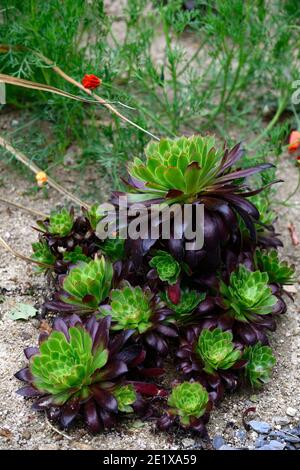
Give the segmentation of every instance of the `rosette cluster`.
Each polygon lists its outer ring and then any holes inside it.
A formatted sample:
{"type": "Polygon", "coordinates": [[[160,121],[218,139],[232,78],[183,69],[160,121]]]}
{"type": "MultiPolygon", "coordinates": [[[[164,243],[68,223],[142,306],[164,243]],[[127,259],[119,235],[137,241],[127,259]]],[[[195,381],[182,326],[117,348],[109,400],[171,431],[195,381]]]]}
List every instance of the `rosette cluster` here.
{"type": "MultiPolygon", "coordinates": [[[[113,237],[106,240],[99,238],[97,227],[104,222],[95,205],[76,217],[73,209],[63,209],[39,224],[39,241],[33,244],[32,261],[38,264],[37,272],[51,273],[56,289],[44,305],[44,310],[58,313],[49,336],[41,335],[39,346],[24,350],[29,364],[15,375],[27,383],[18,393],[36,399],[34,409],[47,411],[49,418],[58,421],[62,427],[68,427],[81,417],[93,433],[119,424],[121,418],[136,413],[145,418],[157,418],[158,426],[162,431],[179,425],[205,435],[210,412],[227,390],[231,392],[247,383],[258,388],[269,381],[275,361],[268,339],[268,332],[276,330],[276,318],[285,311],[284,286],[294,282],[296,271],[278,256],[277,247],[281,244],[273,225],[275,215],[264,198],[264,188],[249,189],[250,177],[272,167],[268,163],[245,169],[238,167],[244,152],[240,143],[231,149],[219,150],[213,137],[194,136],[151,143],[146,148],[146,160],[135,158],[128,168],[127,193],[113,193],[111,200],[120,216],[119,196],[127,196],[129,208],[137,202],[145,205],[144,217],[151,222],[151,205],[157,204],[170,208],[191,204],[193,208],[202,205],[204,213],[204,243],[201,249],[193,249],[193,239],[187,246],[184,228],[195,225],[196,210],[181,218],[170,217],[170,238],[162,237],[159,225],[158,238],[121,238],[118,225],[113,237]],[[160,379],[167,367],[170,384],[160,379]],[[183,233],[180,239],[174,233],[183,233]]],[[[131,215],[127,221],[129,225],[136,217],[131,215]]]]}

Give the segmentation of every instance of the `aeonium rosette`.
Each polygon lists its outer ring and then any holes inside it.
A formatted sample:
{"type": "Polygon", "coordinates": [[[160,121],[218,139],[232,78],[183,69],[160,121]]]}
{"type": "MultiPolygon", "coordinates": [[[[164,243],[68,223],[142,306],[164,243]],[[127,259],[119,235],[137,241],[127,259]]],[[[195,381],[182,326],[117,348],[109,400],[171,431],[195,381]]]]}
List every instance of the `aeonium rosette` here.
{"type": "Polygon", "coordinates": [[[238,384],[238,375],[237,371],[245,366],[246,362],[242,357],[242,345],[234,342],[232,331],[223,331],[219,328],[203,328],[200,326],[194,326],[188,328],[181,340],[180,347],[176,354],[179,360],[179,368],[185,376],[199,380],[211,393],[211,398],[217,402],[223,395],[225,389],[234,390],[238,384]]]}
{"type": "MultiPolygon", "coordinates": [[[[152,142],[145,148],[146,162],[136,157],[128,166],[129,177],[127,186],[129,193],[113,193],[112,202],[119,207],[119,195],[126,195],[128,204],[141,203],[147,206],[164,203],[170,206],[177,204],[191,204],[195,210],[197,205],[204,205],[204,245],[203,250],[185,250],[185,236],[179,240],[175,238],[175,232],[185,233],[187,227],[192,227],[194,223],[194,211],[192,215],[180,220],[175,216],[171,222],[171,238],[164,244],[177,259],[187,256],[186,262],[192,269],[196,268],[201,264],[216,265],[219,261],[218,255],[220,248],[230,241],[233,236],[238,236],[238,217],[243,219],[254,240],[256,234],[255,223],[259,218],[259,213],[255,206],[247,198],[253,195],[243,183],[245,178],[273,166],[268,163],[261,164],[251,168],[243,169],[233,169],[244,153],[240,143],[230,150],[217,150],[215,139],[211,136],[193,136],[174,139],[162,139],[158,142],[152,142]]],[[[132,257],[138,261],[148,252],[155,242],[147,243],[140,239],[129,241],[128,248],[132,257]]],[[[255,194],[260,191],[256,189],[255,194]]]]}
{"type": "Polygon", "coordinates": [[[59,311],[63,312],[85,314],[94,312],[98,310],[100,304],[108,297],[111,287],[113,275],[113,268],[111,263],[103,257],[97,258],[88,262],[80,262],[71,268],[68,274],[62,278],[62,289],[56,294],[56,298],[52,301],[45,302],[45,307],[49,310],[59,311]]]}
{"type": "Polygon", "coordinates": [[[159,429],[164,430],[168,429],[176,422],[185,429],[191,429],[203,436],[207,433],[205,425],[209,419],[209,411],[211,410],[212,404],[207,391],[202,384],[196,381],[186,381],[181,383],[175,383],[173,386],[167,402],[168,405],[167,412],[158,420],[157,425],[159,429]]]}
{"type": "Polygon", "coordinates": [[[276,359],[273,355],[271,348],[260,343],[256,343],[254,346],[250,346],[246,348],[244,352],[243,357],[247,362],[245,369],[245,374],[247,378],[252,386],[258,388],[265,384],[269,382],[272,369],[276,363],[276,359]]]}
{"type": "Polygon", "coordinates": [[[122,287],[111,290],[109,304],[100,308],[101,315],[110,315],[112,319],[112,329],[116,331],[129,329],[134,330],[134,335],[137,340],[141,340],[149,347],[160,355],[166,355],[168,352],[168,338],[176,338],[178,335],[176,326],[168,318],[171,312],[161,300],[146,285],[143,289],[139,286],[132,287],[128,282],[124,282],[122,287]]]}
{"type": "Polygon", "coordinates": [[[276,329],[276,323],[273,315],[282,313],[286,310],[286,305],[282,298],[273,294],[273,290],[277,295],[277,290],[270,285],[268,273],[259,271],[251,271],[243,265],[239,265],[238,269],[232,272],[228,284],[222,281],[220,285],[220,292],[222,296],[222,303],[227,313],[228,319],[231,318],[231,325],[234,331],[239,337],[241,341],[248,345],[252,345],[259,341],[265,344],[269,343],[265,333],[265,329],[273,331],[276,329]]]}
{"type": "MultiPolygon", "coordinates": [[[[43,334],[40,341],[39,347],[26,348],[24,352],[29,362],[28,366],[16,373],[17,378],[28,383],[17,392],[24,397],[37,398],[33,406],[34,410],[47,410],[50,419],[58,421],[62,427],[69,427],[78,415],[83,417],[89,429],[94,432],[111,427],[116,423],[116,418],[120,413],[144,410],[145,405],[141,397],[135,389],[134,382],[127,383],[125,379],[128,371],[132,368],[140,364],[144,357],[140,348],[135,345],[128,344],[128,340],[133,333],[132,330],[123,331],[113,337],[110,336],[110,324],[111,320],[109,316],[99,321],[92,317],[84,323],[76,314],[64,320],[59,318],[55,320],[52,332],[48,335],[43,334]]],[[[138,390],[142,390],[148,395],[160,393],[160,389],[152,384],[145,384],[137,383],[138,390]]]]}

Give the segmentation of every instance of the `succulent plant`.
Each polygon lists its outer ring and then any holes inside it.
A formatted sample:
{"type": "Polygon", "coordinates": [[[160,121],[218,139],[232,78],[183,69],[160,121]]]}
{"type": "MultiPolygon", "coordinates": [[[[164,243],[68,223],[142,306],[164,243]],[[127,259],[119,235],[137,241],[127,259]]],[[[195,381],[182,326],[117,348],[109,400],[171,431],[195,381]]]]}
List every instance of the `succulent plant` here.
{"type": "Polygon", "coordinates": [[[117,237],[115,238],[108,238],[102,243],[101,244],[101,250],[110,260],[113,263],[117,261],[123,260],[125,255],[125,240],[117,237]]]}
{"type": "Polygon", "coordinates": [[[45,305],[48,310],[84,313],[91,313],[97,311],[101,302],[103,302],[108,296],[110,291],[113,274],[113,269],[110,262],[101,257],[94,260],[89,261],[89,263],[81,262],[74,266],[66,276],[63,281],[63,291],[58,293],[58,300],[47,302],[45,305]]]}
{"type": "Polygon", "coordinates": [[[37,273],[41,273],[46,271],[51,268],[53,268],[55,263],[56,259],[55,255],[52,252],[46,241],[42,239],[42,240],[38,242],[32,243],[33,254],[31,255],[31,259],[45,265],[46,266],[39,265],[35,266],[35,270],[37,273]]]}
{"type": "Polygon", "coordinates": [[[181,268],[178,262],[174,259],[172,255],[165,251],[158,250],[154,257],[149,262],[150,267],[155,268],[159,277],[161,281],[167,282],[170,286],[176,283],[178,278],[180,274],[181,268]]]}
{"type": "Polygon", "coordinates": [[[245,266],[240,265],[237,271],[233,272],[230,277],[229,285],[227,285],[222,281],[220,285],[220,291],[223,296],[223,301],[230,314],[239,321],[244,322],[252,321],[254,315],[264,315],[272,313],[274,307],[277,302],[277,298],[273,295],[269,286],[268,287],[269,278],[267,273],[258,271],[253,272],[248,270],[245,266]]]}
{"type": "Polygon", "coordinates": [[[80,261],[89,262],[91,259],[83,253],[82,249],[80,246],[76,246],[73,251],[67,251],[63,253],[63,257],[64,261],[67,261],[71,263],[71,264],[75,264],[79,262],[80,261]]]}
{"type": "Polygon", "coordinates": [[[120,330],[134,330],[137,337],[142,337],[148,346],[154,349],[161,354],[167,353],[168,349],[167,343],[162,336],[171,337],[177,337],[176,329],[167,321],[170,314],[170,310],[166,309],[163,303],[151,291],[148,287],[143,289],[139,286],[133,287],[126,281],[121,289],[115,289],[111,291],[109,305],[105,305],[99,309],[102,315],[110,315],[112,319],[112,329],[117,331],[120,330]]]}
{"type": "Polygon", "coordinates": [[[135,402],[137,398],[137,395],[133,385],[129,384],[127,385],[122,385],[114,390],[113,394],[117,401],[119,411],[127,413],[132,413],[134,410],[132,406],[135,402]]]}
{"type": "Polygon", "coordinates": [[[178,190],[184,197],[189,197],[200,192],[213,184],[220,169],[221,153],[214,148],[215,142],[213,137],[195,137],[189,138],[183,137],[175,140],[163,139],[158,143],[150,143],[145,150],[147,160],[146,164],[136,157],[133,162],[129,167],[129,172],[131,176],[145,183],[147,187],[152,189],[154,194],[168,193],[171,190],[178,190]]]}
{"type": "Polygon", "coordinates": [[[82,414],[91,431],[97,432],[104,428],[111,427],[120,407],[119,402],[123,408],[132,404],[133,392],[128,389],[121,391],[122,379],[133,361],[137,362],[141,352],[136,346],[125,346],[130,336],[130,332],[123,332],[111,340],[109,335],[110,323],[109,317],[97,321],[93,316],[84,324],[77,315],[73,315],[66,320],[55,319],[53,331],[45,338],[45,333],[41,340],[39,348],[25,348],[25,354],[29,362],[28,366],[17,373],[16,377],[28,384],[17,392],[21,395],[27,397],[39,397],[34,406],[36,410],[48,410],[50,418],[60,421],[61,427],[67,427],[71,424],[78,414],[82,414]]]}
{"type": "Polygon", "coordinates": [[[161,417],[157,424],[160,429],[163,430],[167,429],[178,419],[181,426],[185,428],[189,428],[200,433],[203,436],[206,432],[205,424],[208,422],[208,413],[211,407],[208,392],[199,382],[191,381],[187,381],[174,385],[168,400],[169,407],[166,414],[161,417]]]}
{"type": "MultiPolygon", "coordinates": [[[[145,187],[142,189],[146,193],[152,193],[153,197],[162,197],[171,196],[171,191],[177,200],[189,200],[201,193],[209,192],[214,190],[214,186],[221,186],[225,183],[242,177],[249,174],[255,173],[257,171],[248,172],[240,171],[230,175],[223,176],[224,171],[233,163],[233,157],[239,157],[233,152],[224,152],[215,148],[215,139],[211,136],[193,136],[191,137],[182,137],[174,140],[168,139],[161,139],[160,142],[152,142],[147,146],[145,150],[147,160],[145,164],[139,157],[134,159],[133,163],[129,165],[129,174],[137,180],[144,183],[145,187]]],[[[270,165],[264,166],[260,168],[268,168],[270,165]]]]}
{"type": "Polygon", "coordinates": [[[172,318],[174,318],[177,322],[182,323],[189,319],[200,302],[204,300],[206,296],[206,294],[202,292],[199,292],[185,288],[185,289],[181,290],[180,300],[179,303],[175,304],[170,300],[167,293],[163,292],[160,293],[160,297],[173,312],[172,318]]]}
{"type": "Polygon", "coordinates": [[[295,269],[294,265],[290,265],[285,261],[280,261],[277,250],[269,250],[271,251],[256,249],[254,255],[254,259],[256,267],[262,271],[267,272],[269,278],[269,282],[273,283],[277,283],[283,285],[293,284],[295,281],[295,269]]]}
{"type": "Polygon", "coordinates": [[[259,222],[265,225],[269,226],[273,224],[275,219],[276,219],[276,213],[271,210],[270,208],[270,204],[268,198],[262,193],[254,196],[250,197],[250,201],[255,205],[259,212],[259,222]]]}
{"type": "Polygon", "coordinates": [[[248,379],[253,387],[259,387],[268,382],[269,382],[270,378],[271,371],[276,362],[276,360],[272,353],[272,349],[268,346],[264,346],[257,342],[254,346],[250,346],[246,348],[244,352],[243,357],[247,362],[245,369],[245,374],[248,379]]]}
{"type": "Polygon", "coordinates": [[[180,421],[184,426],[188,426],[192,418],[199,418],[205,414],[209,399],[208,391],[198,382],[188,382],[186,381],[174,387],[168,400],[168,404],[170,407],[170,413],[180,416],[180,421]]]}
{"type": "Polygon", "coordinates": [[[199,337],[196,347],[196,352],[204,363],[204,371],[213,375],[218,369],[226,370],[230,368],[240,359],[242,354],[240,350],[235,348],[233,341],[233,334],[229,331],[223,331],[218,328],[212,329],[214,330],[203,329],[199,337]]]}
{"type": "MultiPolygon", "coordinates": [[[[230,150],[216,150],[214,137],[208,136],[193,136],[176,139],[162,139],[157,143],[150,143],[146,148],[146,162],[136,158],[129,167],[128,193],[126,195],[129,206],[137,202],[141,202],[148,206],[154,203],[178,204],[192,203],[196,214],[196,207],[199,203],[204,206],[204,245],[203,250],[186,250],[184,245],[186,241],[184,235],[181,240],[174,239],[176,232],[185,234],[188,227],[193,227],[194,217],[186,216],[180,221],[175,217],[171,221],[171,236],[166,244],[169,251],[178,260],[182,259],[185,251],[187,255],[186,262],[192,270],[199,272],[199,267],[205,272],[212,269],[216,270],[220,262],[220,249],[234,239],[239,238],[238,216],[242,218],[247,228],[250,232],[251,239],[256,240],[256,224],[259,218],[259,213],[255,206],[247,198],[252,196],[252,192],[247,192],[243,182],[245,178],[271,167],[267,162],[251,168],[236,170],[232,168],[244,153],[240,143],[230,150]]],[[[147,243],[142,238],[137,240],[128,240],[127,251],[137,266],[153,244],[147,243]]],[[[112,202],[118,207],[121,193],[117,192],[112,194],[112,202]]]]}
{"type": "Polygon", "coordinates": [[[72,230],[74,222],[73,210],[69,211],[65,208],[60,211],[56,212],[52,212],[48,220],[44,222],[38,222],[39,227],[44,231],[48,232],[50,234],[57,236],[64,237],[70,234],[72,230]]]}
{"type": "Polygon", "coordinates": [[[88,210],[84,208],[82,210],[84,215],[89,222],[92,229],[95,230],[96,230],[97,226],[100,221],[102,216],[97,212],[98,210],[98,206],[97,204],[93,204],[88,210]]]}

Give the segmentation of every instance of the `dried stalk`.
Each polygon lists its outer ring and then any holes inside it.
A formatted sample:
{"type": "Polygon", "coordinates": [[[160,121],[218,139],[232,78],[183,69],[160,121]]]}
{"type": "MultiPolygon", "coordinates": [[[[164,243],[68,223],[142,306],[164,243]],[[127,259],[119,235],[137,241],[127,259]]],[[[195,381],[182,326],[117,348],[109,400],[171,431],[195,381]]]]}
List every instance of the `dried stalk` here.
{"type": "MultiPolygon", "coordinates": [[[[36,174],[42,171],[37,165],[32,162],[22,153],[14,148],[10,143],[0,136],[0,145],[12,154],[16,159],[22,163],[34,173],[36,174]]],[[[80,206],[82,206],[89,210],[90,207],[88,204],[82,201],[74,195],[68,191],[60,185],[54,180],[51,177],[47,176],[47,181],[49,185],[55,189],[80,206]]]]}
{"type": "MultiPolygon", "coordinates": [[[[22,46],[12,46],[0,44],[0,52],[8,52],[10,49],[15,50],[29,50],[44,62],[51,67],[54,72],[70,83],[86,93],[114,114],[124,121],[150,136],[152,138],[159,141],[160,139],[150,132],[140,126],[122,114],[107,101],[103,98],[86,88],[79,82],[68,75],[50,59],[46,57],[42,54],[34,50],[32,50],[22,46]]],[[[46,85],[25,80],[14,77],[8,75],[0,74],[0,82],[6,83],[39,90],[50,92],[81,101],[91,101],[63,91],[57,88],[46,85]]]]}
{"type": "Polygon", "coordinates": [[[33,215],[41,218],[44,219],[48,218],[48,215],[42,212],[38,211],[34,209],[28,208],[22,205],[7,199],[2,197],[0,197],[0,202],[2,202],[6,204],[17,208],[27,212],[33,215]]]}
{"type": "Polygon", "coordinates": [[[51,265],[34,260],[18,252],[9,246],[1,236],[0,237],[0,245],[16,257],[32,264],[35,264],[46,268],[51,269],[54,267],[51,265]]]}
{"type": "Polygon", "coordinates": [[[51,66],[52,70],[62,77],[64,79],[86,93],[92,97],[113,113],[124,121],[135,127],[141,131],[147,134],[154,139],[159,141],[160,139],[156,136],[132,121],[122,114],[115,108],[109,103],[101,97],[90,90],[85,88],[82,84],[74,79],[68,75],[59,67],[53,63],[54,62],[40,53],[36,52],[34,53],[48,65],[51,66]]]}

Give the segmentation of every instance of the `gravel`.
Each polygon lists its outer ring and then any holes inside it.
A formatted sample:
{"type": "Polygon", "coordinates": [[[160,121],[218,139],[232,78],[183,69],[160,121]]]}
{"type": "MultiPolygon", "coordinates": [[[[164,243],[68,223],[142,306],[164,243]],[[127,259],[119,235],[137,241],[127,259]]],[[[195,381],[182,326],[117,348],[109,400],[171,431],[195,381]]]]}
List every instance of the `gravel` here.
{"type": "Polygon", "coordinates": [[[271,429],[271,427],[268,423],[260,421],[252,420],[248,423],[251,428],[252,429],[256,432],[262,434],[268,434],[271,429]]]}
{"type": "Polygon", "coordinates": [[[273,450],[283,450],[287,444],[279,442],[275,440],[271,440],[269,443],[259,448],[258,450],[262,451],[273,450]]]}

